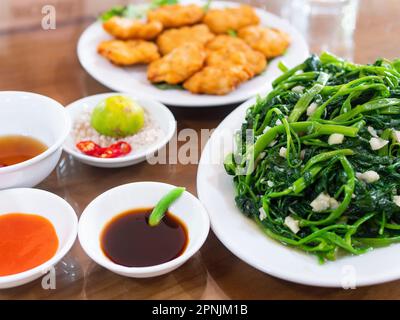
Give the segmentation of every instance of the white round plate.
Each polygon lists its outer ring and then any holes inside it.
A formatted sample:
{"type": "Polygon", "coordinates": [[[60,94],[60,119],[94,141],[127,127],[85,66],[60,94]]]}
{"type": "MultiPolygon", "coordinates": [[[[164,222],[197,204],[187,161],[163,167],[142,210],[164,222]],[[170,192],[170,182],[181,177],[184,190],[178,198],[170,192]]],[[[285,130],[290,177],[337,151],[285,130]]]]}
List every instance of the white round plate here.
{"type": "MultiPolygon", "coordinates": [[[[272,60],[264,73],[243,84],[236,90],[224,96],[202,95],[193,94],[184,90],[162,90],[158,89],[147,80],[146,73],[147,66],[137,66],[124,68],[115,66],[97,53],[97,47],[100,42],[112,38],[102,28],[101,22],[97,21],[91,25],[84,31],[79,40],[77,50],[78,57],[82,66],[91,76],[104,85],[116,91],[134,93],[137,97],[146,98],[155,98],[159,101],[168,105],[187,107],[194,107],[215,106],[241,102],[267,90],[271,82],[281,73],[278,67],[278,62],[282,59],[289,68],[302,62],[309,54],[307,45],[302,35],[286,21],[272,14],[260,9],[256,9],[262,25],[278,28],[286,32],[291,36],[292,42],[286,53],[281,57],[272,60]]],[[[211,7],[216,8],[238,6],[238,3],[219,1],[211,1],[211,7]]],[[[181,4],[194,3],[204,5],[206,1],[198,0],[180,0],[181,4]]]]}
{"type": "Polygon", "coordinates": [[[172,138],[176,130],[176,121],[170,110],[164,105],[156,101],[147,99],[137,99],[134,95],[126,93],[105,93],[86,97],[69,104],[66,108],[67,112],[70,117],[73,127],[76,120],[85,110],[92,110],[101,101],[110,96],[119,95],[127,96],[138,102],[152,118],[155,123],[160,127],[164,134],[156,142],[144,147],[136,149],[135,146],[132,146],[132,152],[126,156],[114,158],[98,158],[86,155],[81,152],[76,148],[72,129],[64,144],[63,149],[69,154],[78,160],[86,164],[98,167],[115,168],[130,166],[143,161],[153,156],[155,152],[163,148],[172,138]]]}
{"type": "Polygon", "coordinates": [[[231,176],[226,175],[223,165],[223,157],[232,150],[232,135],[241,125],[248,107],[255,103],[255,98],[246,102],[233,111],[219,126],[214,132],[204,149],[199,165],[197,179],[197,189],[199,198],[206,208],[210,216],[212,230],[226,247],[234,254],[245,262],[261,271],[282,279],[308,285],[327,287],[337,287],[364,286],[400,279],[400,243],[388,247],[376,249],[363,255],[339,257],[336,261],[319,264],[316,257],[285,246],[267,237],[253,221],[243,215],[235,205],[234,200],[235,192],[231,176]],[[221,151],[222,140],[226,149],[221,151]]]}

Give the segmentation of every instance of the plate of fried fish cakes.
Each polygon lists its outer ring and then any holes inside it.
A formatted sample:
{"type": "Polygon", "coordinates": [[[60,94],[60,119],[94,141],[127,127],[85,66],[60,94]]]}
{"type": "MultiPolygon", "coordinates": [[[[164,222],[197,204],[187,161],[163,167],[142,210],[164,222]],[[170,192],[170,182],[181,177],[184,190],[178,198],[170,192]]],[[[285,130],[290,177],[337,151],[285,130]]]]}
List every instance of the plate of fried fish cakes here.
{"type": "Polygon", "coordinates": [[[149,4],[114,7],[86,29],[80,37],[77,50],[81,65],[91,76],[104,85],[116,91],[134,94],[139,98],[154,98],[168,105],[187,107],[215,106],[238,103],[268,90],[272,80],[280,74],[279,64],[280,60],[288,67],[295,66],[308,56],[308,48],[303,36],[286,21],[264,10],[243,4],[223,1],[177,0],[160,1],[156,0],[149,4]]]}

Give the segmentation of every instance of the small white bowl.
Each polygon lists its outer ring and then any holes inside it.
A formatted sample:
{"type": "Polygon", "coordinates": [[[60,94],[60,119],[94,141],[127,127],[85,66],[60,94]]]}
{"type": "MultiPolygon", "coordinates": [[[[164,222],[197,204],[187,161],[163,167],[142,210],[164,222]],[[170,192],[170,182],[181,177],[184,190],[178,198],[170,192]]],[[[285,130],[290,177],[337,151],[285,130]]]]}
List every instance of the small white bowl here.
{"type": "Polygon", "coordinates": [[[105,159],[99,158],[85,155],[76,148],[72,130],[64,145],[64,150],[78,160],[86,164],[98,167],[112,168],[125,167],[141,162],[152,156],[157,151],[164,147],[172,138],[176,130],[176,122],[174,117],[170,110],[164,105],[156,101],[145,99],[137,99],[134,95],[125,93],[116,93],[111,93],[99,94],[83,98],[72,103],[66,107],[68,113],[73,124],[85,110],[91,111],[100,102],[110,96],[121,95],[129,97],[138,102],[147,112],[158,125],[164,134],[158,141],[148,147],[136,152],[135,151],[135,146],[132,146],[133,150],[130,154],[122,157],[105,159]]]}
{"type": "Polygon", "coordinates": [[[0,93],[0,136],[7,135],[23,135],[35,138],[47,145],[48,149],[39,155],[29,160],[10,166],[0,168],[0,189],[23,187],[31,187],[36,185],[46,178],[53,170],[58,162],[62,152],[62,146],[70,130],[71,126],[70,121],[63,106],[55,100],[35,93],[12,91],[4,91],[0,93]]]}
{"type": "Polygon", "coordinates": [[[29,270],[14,275],[4,276],[0,276],[0,289],[15,287],[28,283],[46,274],[52,266],[56,265],[68,252],[76,240],[78,225],[78,220],[75,212],[71,206],[62,198],[49,192],[37,189],[21,188],[13,189],[0,191],[0,215],[11,213],[21,213],[38,215],[46,218],[54,225],[59,242],[59,246],[56,253],[52,258],[41,265],[29,270]]]}
{"type": "Polygon", "coordinates": [[[188,244],[184,252],[178,257],[168,262],[154,266],[144,267],[128,267],[116,264],[109,259],[102,251],[100,239],[102,230],[112,218],[127,210],[138,208],[154,207],[159,200],[168,192],[175,187],[168,184],[156,182],[137,182],[113,188],[102,194],[92,201],[84,211],[80,218],[78,235],[81,246],[90,258],[103,267],[111,271],[124,276],[136,278],[152,277],[168,273],[182,265],[200,249],[207,237],[210,225],[208,214],[198,199],[188,192],[184,192],[181,197],[174,202],[169,209],[172,214],[176,216],[184,223],[187,228],[188,234],[188,244]]]}

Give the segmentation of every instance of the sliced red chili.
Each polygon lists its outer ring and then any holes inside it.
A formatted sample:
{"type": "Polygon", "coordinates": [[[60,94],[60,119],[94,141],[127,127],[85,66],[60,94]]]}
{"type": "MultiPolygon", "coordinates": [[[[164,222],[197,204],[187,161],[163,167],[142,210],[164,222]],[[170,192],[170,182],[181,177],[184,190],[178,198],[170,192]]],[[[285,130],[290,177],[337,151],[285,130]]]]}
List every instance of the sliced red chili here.
{"type": "Polygon", "coordinates": [[[103,152],[98,156],[101,158],[114,158],[120,156],[120,155],[115,149],[115,151],[109,148],[104,148],[103,152]]]}
{"type": "Polygon", "coordinates": [[[130,145],[130,144],[126,143],[128,142],[123,141],[119,141],[111,145],[109,148],[114,149],[119,149],[122,154],[126,154],[130,153],[132,149],[130,145]]]}
{"type": "Polygon", "coordinates": [[[97,144],[92,141],[82,141],[78,143],[77,143],[76,147],[83,153],[87,155],[96,156],[100,153],[102,148],[97,144]]]}
{"type": "Polygon", "coordinates": [[[100,156],[102,158],[114,158],[126,155],[127,154],[131,151],[131,146],[127,143],[123,141],[122,141],[115,143],[106,148],[105,149],[100,156]]]}
{"type": "Polygon", "coordinates": [[[97,144],[92,141],[82,141],[77,144],[77,148],[83,153],[87,155],[102,158],[114,158],[118,157],[123,156],[131,152],[132,148],[127,142],[121,141],[115,143],[105,148],[101,147],[97,144]]]}

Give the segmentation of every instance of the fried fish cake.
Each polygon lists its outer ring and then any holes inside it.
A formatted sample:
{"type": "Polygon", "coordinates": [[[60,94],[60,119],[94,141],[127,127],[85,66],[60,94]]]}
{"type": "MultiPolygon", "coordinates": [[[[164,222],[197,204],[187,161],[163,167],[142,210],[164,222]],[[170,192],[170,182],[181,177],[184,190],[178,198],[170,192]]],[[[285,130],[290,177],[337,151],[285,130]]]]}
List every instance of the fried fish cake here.
{"type": "Polygon", "coordinates": [[[249,75],[251,77],[260,73],[265,69],[267,63],[263,54],[254,50],[241,39],[225,35],[219,35],[207,44],[207,55],[206,64],[215,66],[227,64],[242,65],[249,75]]]}
{"type": "Polygon", "coordinates": [[[118,39],[125,40],[137,39],[146,40],[151,40],[156,38],[158,34],[160,34],[163,28],[162,22],[157,21],[145,22],[138,20],[134,20],[115,16],[103,23],[103,29],[113,36],[118,39]]]}
{"type": "Polygon", "coordinates": [[[203,20],[204,23],[207,24],[210,29],[213,33],[220,34],[226,33],[231,30],[237,30],[244,27],[251,25],[257,25],[259,22],[259,18],[254,10],[251,6],[247,5],[241,5],[241,6],[232,8],[216,9],[212,9],[208,10],[203,20]]]}
{"type": "Polygon", "coordinates": [[[178,4],[174,5],[165,5],[153,10],[150,10],[147,15],[148,21],[160,21],[165,28],[175,28],[195,24],[201,21],[204,15],[204,10],[199,6],[193,4],[189,5],[181,5],[178,4]]]}
{"type": "Polygon", "coordinates": [[[101,42],[98,47],[98,53],[100,54],[115,64],[123,66],[127,66],[137,64],[146,64],[156,60],[160,58],[157,47],[154,43],[142,40],[130,40],[126,41],[118,40],[110,40],[101,42]]]}
{"type": "Polygon", "coordinates": [[[192,42],[197,42],[202,44],[206,44],[209,41],[214,38],[214,34],[212,34],[207,26],[203,24],[199,24],[191,27],[185,27],[166,30],[162,34],[158,36],[157,40],[157,44],[162,55],[168,54],[169,52],[185,43],[192,42]]]}
{"type": "Polygon", "coordinates": [[[243,40],[239,38],[230,36],[228,35],[218,35],[206,44],[207,51],[208,50],[216,50],[224,48],[230,46],[228,47],[233,47],[239,50],[245,50],[249,48],[249,45],[243,40]]]}
{"type": "Polygon", "coordinates": [[[170,53],[162,57],[162,58],[151,63],[148,68],[147,73],[148,80],[154,83],[165,82],[171,84],[177,84],[184,81],[203,67],[206,56],[206,52],[203,45],[196,43],[186,43],[170,52],[170,53]]]}
{"type": "Polygon", "coordinates": [[[206,66],[183,83],[184,88],[195,94],[200,94],[223,95],[232,91],[241,83],[248,80],[249,76],[242,66],[238,65],[224,65],[220,66],[206,66]]]}
{"type": "Polygon", "coordinates": [[[238,31],[238,37],[242,39],[251,47],[255,50],[262,52],[267,59],[273,58],[283,54],[290,44],[290,39],[289,35],[282,31],[277,29],[258,26],[249,26],[244,28],[243,28],[238,31]]]}
{"type": "Polygon", "coordinates": [[[210,51],[209,50],[206,61],[206,65],[211,66],[234,65],[241,65],[251,78],[260,73],[264,70],[267,64],[266,60],[263,54],[249,48],[246,50],[238,50],[235,48],[230,46],[216,50],[210,51]]]}

